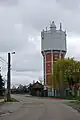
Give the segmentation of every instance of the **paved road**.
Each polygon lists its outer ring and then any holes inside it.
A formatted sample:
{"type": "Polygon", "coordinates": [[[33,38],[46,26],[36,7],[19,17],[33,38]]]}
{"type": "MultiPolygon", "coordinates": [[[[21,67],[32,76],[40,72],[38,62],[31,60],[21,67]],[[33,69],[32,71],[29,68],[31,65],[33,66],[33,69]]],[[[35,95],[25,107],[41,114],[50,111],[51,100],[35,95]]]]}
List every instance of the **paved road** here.
{"type": "Polygon", "coordinates": [[[65,105],[60,101],[58,100],[54,100],[44,99],[33,97],[35,98],[31,97],[24,97],[23,95],[19,95],[15,97],[17,98],[17,99],[21,101],[21,105],[19,109],[16,110],[12,113],[5,115],[1,117],[0,116],[0,120],[80,120],[80,114],[70,107],[65,105]]]}

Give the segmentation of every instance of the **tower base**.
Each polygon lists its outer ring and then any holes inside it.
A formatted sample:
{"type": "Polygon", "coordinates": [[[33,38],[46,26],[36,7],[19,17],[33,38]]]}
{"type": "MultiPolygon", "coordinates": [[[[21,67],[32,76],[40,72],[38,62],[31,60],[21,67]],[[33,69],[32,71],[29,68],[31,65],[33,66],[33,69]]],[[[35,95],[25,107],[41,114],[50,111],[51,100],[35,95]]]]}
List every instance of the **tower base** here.
{"type": "Polygon", "coordinates": [[[64,59],[64,57],[66,53],[66,51],[54,50],[47,50],[42,52],[43,58],[44,63],[43,61],[44,64],[44,68],[43,66],[44,70],[44,84],[46,87],[47,85],[48,91],[52,91],[55,89],[53,88],[57,86],[54,86],[53,74],[53,70],[54,70],[53,66],[58,59],[64,59]]]}

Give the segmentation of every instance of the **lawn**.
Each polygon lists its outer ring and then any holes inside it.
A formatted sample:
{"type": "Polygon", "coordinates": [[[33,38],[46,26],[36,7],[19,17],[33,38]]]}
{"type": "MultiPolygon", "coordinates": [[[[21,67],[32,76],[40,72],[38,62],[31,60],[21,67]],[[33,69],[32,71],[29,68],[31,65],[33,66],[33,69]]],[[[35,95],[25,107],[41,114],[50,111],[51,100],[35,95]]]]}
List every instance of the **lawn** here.
{"type": "Polygon", "coordinates": [[[70,103],[76,104],[80,104],[80,101],[78,100],[73,100],[75,101],[70,101],[70,103]]]}

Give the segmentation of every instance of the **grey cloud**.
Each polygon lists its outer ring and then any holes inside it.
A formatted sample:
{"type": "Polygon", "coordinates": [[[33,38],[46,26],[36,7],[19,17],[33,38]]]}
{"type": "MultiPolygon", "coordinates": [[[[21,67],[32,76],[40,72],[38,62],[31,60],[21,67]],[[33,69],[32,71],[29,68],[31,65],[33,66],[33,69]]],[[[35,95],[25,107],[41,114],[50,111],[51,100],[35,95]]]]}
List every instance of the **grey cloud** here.
{"type": "MultiPolygon", "coordinates": [[[[27,76],[31,78],[32,79],[36,78],[35,79],[37,78],[38,80],[38,77],[42,75],[42,71],[34,71],[30,72],[32,71],[24,72],[20,72],[12,71],[13,76],[16,76],[14,77],[18,76],[22,77],[23,76],[27,77],[27,76]]],[[[13,77],[12,76],[12,78],[13,78],[13,77]]]]}
{"type": "Polygon", "coordinates": [[[36,71],[32,72],[17,72],[13,71],[12,74],[13,74],[12,79],[12,85],[15,85],[24,84],[22,85],[26,84],[30,84],[28,83],[33,82],[34,79],[36,81],[39,80],[39,76],[42,76],[42,71],[38,71],[34,72],[36,71]]]}
{"type": "Polygon", "coordinates": [[[0,0],[0,5],[7,6],[13,6],[18,4],[18,0],[0,0]]]}
{"type": "MultiPolygon", "coordinates": [[[[65,4],[63,1],[57,1],[57,2],[54,0],[55,1],[50,0],[52,1],[48,0],[46,3],[46,1],[42,2],[42,0],[40,2],[40,0],[37,2],[28,2],[26,6],[27,7],[24,7],[25,11],[22,9],[21,12],[22,12],[24,16],[23,17],[23,25],[29,24],[33,28],[40,32],[41,30],[47,26],[49,26],[49,22],[52,20],[56,21],[56,22],[59,27],[59,22],[62,22],[64,26],[63,27],[63,28],[68,30],[68,32],[79,33],[80,29],[79,27],[77,27],[79,23],[80,24],[79,20],[80,22],[79,13],[79,7],[78,9],[77,5],[79,5],[80,3],[79,1],[71,2],[68,1],[68,3],[67,0],[66,0],[65,4]],[[68,6],[67,7],[69,6],[66,4],[69,4],[73,6],[73,9],[70,5],[70,8],[72,8],[70,11],[70,9],[65,7],[64,9],[64,6],[68,6]],[[76,5],[76,11],[74,7],[74,5],[75,7],[76,5]],[[70,4],[71,3],[73,4],[70,4]]],[[[22,7],[25,5],[23,4],[22,3],[22,7]]]]}
{"type": "Polygon", "coordinates": [[[23,72],[28,71],[26,72],[31,71],[36,71],[34,72],[39,71],[42,69],[42,57],[40,51],[40,44],[39,46],[40,42],[38,38],[34,39],[37,41],[30,41],[30,38],[28,42],[27,41],[27,45],[25,45],[23,49],[18,52],[16,52],[16,53],[13,57],[13,58],[12,62],[13,60],[12,65],[12,70],[19,72],[23,72]]]}
{"type": "MultiPolygon", "coordinates": [[[[50,2],[42,1],[40,1],[36,2],[38,1],[34,2],[27,3],[27,7],[24,9],[26,9],[25,12],[26,15],[24,19],[25,19],[25,25],[27,20],[27,23],[28,21],[31,26],[39,31],[44,27],[45,27],[46,24],[52,20],[54,15],[55,15],[55,11],[54,11],[56,7],[56,4],[53,4],[55,3],[54,0],[52,5],[50,2]],[[28,17],[27,15],[28,13],[28,17]]],[[[24,20],[23,23],[24,25],[24,20]]]]}
{"type": "Polygon", "coordinates": [[[19,76],[13,76],[12,79],[12,87],[14,85],[18,86],[20,84],[24,85],[28,84],[34,80],[27,76],[21,76],[23,77],[19,76]]]}
{"type": "Polygon", "coordinates": [[[28,72],[26,71],[30,72],[28,71],[34,72],[42,70],[39,68],[38,69],[32,68],[18,68],[16,69],[12,69],[13,71],[20,72],[26,72],[24,71],[28,72]]]}
{"type": "Polygon", "coordinates": [[[80,6],[80,1],[78,0],[56,0],[58,4],[59,3],[64,9],[73,10],[74,12],[77,8],[78,10],[79,4],[80,6]]]}
{"type": "MultiPolygon", "coordinates": [[[[18,3],[18,5],[14,7],[11,7],[7,8],[3,7],[2,12],[0,12],[0,40],[1,42],[0,47],[0,51],[4,51],[15,50],[22,47],[22,44],[24,47],[25,40],[27,45],[27,40],[30,35],[34,37],[35,36],[40,35],[40,31],[48,25],[49,27],[49,21],[52,20],[56,21],[56,22],[59,27],[59,22],[63,21],[62,22],[64,26],[63,27],[67,29],[68,32],[73,32],[73,33],[77,32],[77,34],[80,30],[80,28],[78,27],[77,27],[80,22],[80,18],[78,16],[78,12],[74,14],[74,12],[69,12],[65,10],[63,6],[61,8],[55,1],[49,0],[47,2],[44,0],[44,2],[41,0],[33,0],[35,1],[29,0],[22,0],[24,1],[19,0],[18,3]],[[22,25],[22,27],[19,26],[22,25]],[[76,20],[74,19],[77,18],[76,20]],[[4,50],[3,48],[4,46],[4,50]]],[[[60,2],[58,3],[62,3],[64,2],[60,2]]],[[[76,2],[77,4],[77,1],[76,2]]]]}
{"type": "MultiPolygon", "coordinates": [[[[35,53],[36,54],[30,54],[22,57],[22,56],[21,54],[22,59],[21,57],[20,62],[18,58],[17,60],[19,61],[14,62],[13,63],[13,68],[11,68],[15,71],[20,72],[31,71],[32,72],[41,71],[42,69],[42,58],[39,52],[36,53],[36,50],[35,53]]],[[[20,58],[20,57],[19,56],[19,58],[20,58]]]]}
{"type": "MultiPolygon", "coordinates": [[[[33,79],[38,79],[38,75],[42,75],[42,59],[43,61],[40,51],[40,34],[41,30],[47,26],[49,27],[49,22],[53,20],[55,21],[58,28],[59,28],[59,22],[62,22],[63,26],[63,29],[67,29],[67,33],[69,37],[67,38],[68,44],[68,51],[67,56],[75,56],[77,59],[79,55],[80,54],[76,51],[80,51],[78,47],[75,50],[75,46],[80,46],[80,42],[76,38],[77,35],[80,39],[79,32],[80,34],[80,29],[79,25],[80,23],[79,10],[80,10],[79,6],[80,2],[77,0],[74,1],[74,2],[71,0],[63,0],[65,1],[59,0],[14,0],[6,0],[5,2],[4,0],[2,4],[0,0],[0,4],[1,6],[0,9],[0,52],[4,52],[5,54],[9,51],[16,51],[16,53],[12,58],[12,70],[15,70],[13,71],[12,72],[12,80],[14,84],[22,83],[26,83],[31,81],[33,79]],[[73,39],[75,36],[76,41],[74,43],[72,39],[73,39]],[[69,35],[71,34],[72,36],[69,35]]],[[[7,56],[4,58],[7,59],[7,56]]],[[[1,53],[0,55],[3,56],[1,53]]]]}

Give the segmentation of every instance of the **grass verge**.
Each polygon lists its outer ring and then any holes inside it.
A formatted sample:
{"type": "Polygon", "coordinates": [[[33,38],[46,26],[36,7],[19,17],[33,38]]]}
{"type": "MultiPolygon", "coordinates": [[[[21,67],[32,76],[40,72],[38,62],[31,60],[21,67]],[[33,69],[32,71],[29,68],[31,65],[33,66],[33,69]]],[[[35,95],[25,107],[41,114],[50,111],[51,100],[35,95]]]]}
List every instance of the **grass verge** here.
{"type": "Polygon", "coordinates": [[[80,101],[78,100],[74,100],[76,101],[69,101],[71,102],[69,103],[78,104],[80,105],[80,101]]]}
{"type": "Polygon", "coordinates": [[[5,100],[5,102],[20,102],[14,98],[12,98],[8,100],[5,100]]]}

